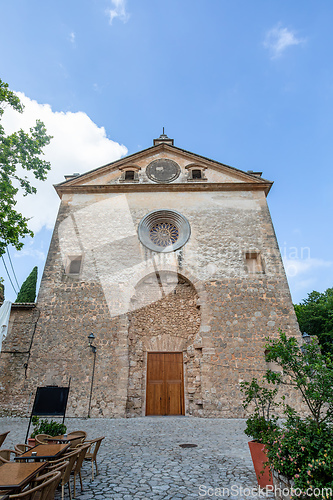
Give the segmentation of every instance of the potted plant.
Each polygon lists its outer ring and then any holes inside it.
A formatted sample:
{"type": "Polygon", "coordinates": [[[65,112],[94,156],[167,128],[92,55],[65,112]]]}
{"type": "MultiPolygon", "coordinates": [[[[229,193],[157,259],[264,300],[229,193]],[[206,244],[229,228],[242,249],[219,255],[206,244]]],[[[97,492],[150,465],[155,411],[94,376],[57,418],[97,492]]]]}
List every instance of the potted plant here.
{"type": "Polygon", "coordinates": [[[30,438],[28,440],[28,444],[35,445],[35,436],[39,434],[47,434],[53,436],[61,435],[66,433],[67,427],[63,423],[59,423],[53,420],[48,421],[47,419],[41,419],[37,416],[33,416],[32,419],[33,427],[33,431],[30,438]]]}
{"type": "Polygon", "coordinates": [[[260,384],[255,377],[251,382],[241,382],[241,390],[245,396],[243,403],[244,409],[248,409],[249,405],[253,404],[254,408],[253,412],[246,422],[246,428],[244,432],[247,436],[252,437],[252,441],[248,443],[259,487],[264,488],[268,486],[273,486],[272,477],[268,461],[266,445],[271,439],[278,427],[277,421],[279,417],[271,416],[271,410],[278,405],[274,400],[277,393],[278,388],[270,389],[260,384]]]}

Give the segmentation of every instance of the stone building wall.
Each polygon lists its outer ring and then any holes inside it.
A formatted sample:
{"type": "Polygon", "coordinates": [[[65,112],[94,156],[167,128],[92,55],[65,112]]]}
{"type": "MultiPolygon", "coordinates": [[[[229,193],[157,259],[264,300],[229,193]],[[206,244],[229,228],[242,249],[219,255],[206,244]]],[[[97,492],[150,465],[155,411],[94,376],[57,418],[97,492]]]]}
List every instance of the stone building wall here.
{"type": "Polygon", "coordinates": [[[34,337],[36,325],[39,315],[39,309],[33,304],[13,304],[12,307],[8,331],[6,338],[2,341],[2,348],[0,354],[0,416],[11,415],[20,415],[24,416],[29,414],[31,398],[33,399],[27,380],[27,368],[31,353],[31,347],[34,337]]]}
{"type": "MultiPolygon", "coordinates": [[[[92,389],[91,416],[116,417],[144,415],[147,353],[152,350],[182,351],[184,356],[185,400],[185,413],[207,417],[240,417],[244,415],[239,387],[241,381],[261,376],[266,368],[264,357],[265,337],[277,337],[279,327],[290,335],[298,335],[299,331],[264,191],[238,187],[231,190],[200,189],[191,191],[166,189],[157,192],[148,187],[129,192],[108,192],[104,184],[103,189],[92,192],[74,189],[63,194],[38,297],[39,317],[23,375],[19,369],[19,362],[6,360],[2,353],[0,359],[8,376],[6,385],[13,376],[12,395],[3,405],[9,407],[19,399],[14,394],[19,394],[23,405],[28,405],[29,395],[40,385],[71,385],[68,406],[68,416],[87,416],[90,396],[94,355],[88,345],[88,336],[92,331],[96,338],[96,366],[92,389]],[[184,247],[168,254],[152,252],[141,244],[137,233],[139,223],[148,212],[161,209],[176,210],[186,217],[191,227],[191,237],[184,247]],[[76,275],[69,273],[71,259],[80,257],[81,261],[80,273],[76,275]],[[247,256],[258,255],[258,268],[250,268],[247,256]],[[10,366],[16,366],[20,375],[14,375],[10,366]]],[[[229,176],[208,169],[204,172],[212,182],[231,181],[229,176]]],[[[104,175],[103,183],[116,184],[119,171],[104,175]]],[[[143,169],[157,154],[148,159],[136,163],[143,169]]],[[[180,162],[184,182],[186,163],[183,158],[180,162]]],[[[149,181],[142,174],[140,183],[149,181]]],[[[17,339],[23,338],[17,328],[17,339]]],[[[99,186],[96,179],[89,182],[99,186]]]]}

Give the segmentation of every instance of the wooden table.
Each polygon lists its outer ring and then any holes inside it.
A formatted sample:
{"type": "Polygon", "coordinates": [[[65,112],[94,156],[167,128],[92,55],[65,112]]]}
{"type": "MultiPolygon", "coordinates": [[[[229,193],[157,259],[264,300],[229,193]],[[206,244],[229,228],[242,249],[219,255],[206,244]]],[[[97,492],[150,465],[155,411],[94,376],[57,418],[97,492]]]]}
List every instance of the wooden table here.
{"type": "Polygon", "coordinates": [[[68,443],[66,444],[41,444],[34,447],[22,454],[15,457],[15,460],[23,460],[27,461],[32,460],[38,461],[45,460],[56,459],[71,445],[68,443]],[[36,455],[32,455],[33,452],[36,452],[36,455]]]}
{"type": "Polygon", "coordinates": [[[23,463],[10,462],[3,464],[0,468],[0,490],[15,490],[20,489],[30,482],[46,465],[46,462],[42,463],[23,463]]]}

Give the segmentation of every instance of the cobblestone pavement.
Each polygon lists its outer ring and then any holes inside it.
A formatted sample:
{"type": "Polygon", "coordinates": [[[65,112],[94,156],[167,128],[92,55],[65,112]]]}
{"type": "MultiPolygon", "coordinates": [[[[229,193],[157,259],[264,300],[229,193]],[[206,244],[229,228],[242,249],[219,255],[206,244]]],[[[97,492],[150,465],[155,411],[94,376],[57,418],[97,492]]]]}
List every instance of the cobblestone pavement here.
{"type": "MultiPolygon", "coordinates": [[[[83,500],[182,499],[215,498],[253,499],[260,498],[256,489],[257,484],[247,443],[248,439],[243,432],[246,423],[240,419],[204,419],[189,417],[145,417],[132,419],[82,419],[66,418],[68,430],[86,430],[89,438],[106,436],[99,451],[98,457],[99,475],[91,482],[91,466],[88,462],[84,464],[82,472],[84,491],[77,487],[76,499],[83,500]],[[179,444],[196,444],[198,447],[180,448],[179,444]]],[[[0,433],[7,430],[11,431],[2,447],[12,448],[16,442],[24,442],[28,424],[28,419],[12,418],[0,418],[0,433]]]]}

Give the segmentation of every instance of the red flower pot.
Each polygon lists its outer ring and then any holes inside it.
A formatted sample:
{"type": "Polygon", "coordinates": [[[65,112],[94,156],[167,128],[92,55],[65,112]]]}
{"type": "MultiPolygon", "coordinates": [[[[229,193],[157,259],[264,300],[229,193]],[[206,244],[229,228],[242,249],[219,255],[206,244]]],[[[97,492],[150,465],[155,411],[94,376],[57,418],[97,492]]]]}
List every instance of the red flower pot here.
{"type": "Polygon", "coordinates": [[[251,441],[248,443],[250,450],[251,456],[253,463],[257,479],[258,484],[262,489],[269,485],[273,486],[272,475],[269,466],[264,464],[268,461],[265,446],[264,444],[255,441],[251,441]]]}
{"type": "Polygon", "coordinates": [[[27,444],[31,446],[35,446],[36,444],[35,439],[33,438],[28,438],[27,444]]]}

